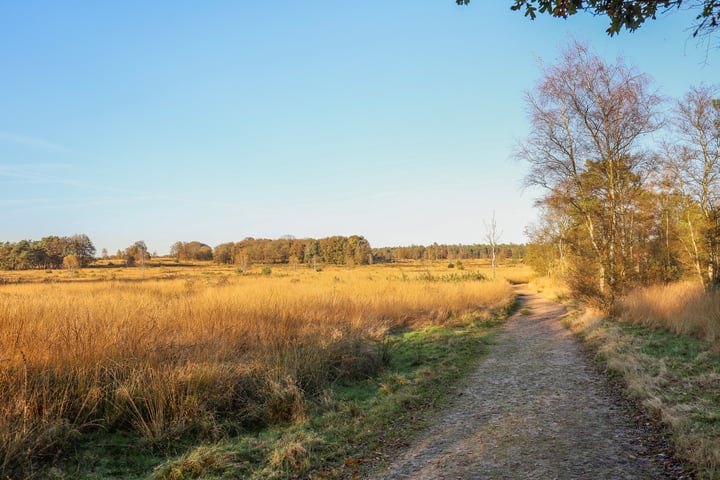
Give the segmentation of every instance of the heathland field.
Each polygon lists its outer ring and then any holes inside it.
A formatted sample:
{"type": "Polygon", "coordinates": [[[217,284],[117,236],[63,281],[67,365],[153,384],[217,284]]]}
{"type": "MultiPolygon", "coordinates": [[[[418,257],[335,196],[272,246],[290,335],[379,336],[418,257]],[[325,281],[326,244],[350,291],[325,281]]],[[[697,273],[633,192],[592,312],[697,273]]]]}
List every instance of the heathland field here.
{"type": "MultiPolygon", "coordinates": [[[[386,378],[379,388],[389,392],[424,375],[387,376],[406,355],[433,357],[405,365],[426,367],[424,377],[432,377],[432,360],[443,361],[450,349],[435,348],[442,344],[468,342],[468,327],[486,325],[513,302],[511,286],[505,279],[490,280],[487,266],[467,264],[463,270],[439,264],[401,264],[316,270],[305,267],[257,267],[249,272],[211,265],[179,266],[170,264],[135,268],[91,268],[78,271],[35,271],[3,274],[0,296],[0,477],[72,478],[74,469],[84,468],[81,476],[141,478],[153,471],[160,478],[196,478],[187,472],[196,469],[234,469],[248,476],[264,468],[265,476],[311,468],[312,464],[303,461],[311,447],[300,441],[275,447],[258,447],[243,461],[219,451],[188,465],[157,467],[161,459],[189,452],[202,442],[214,442],[283,425],[307,424],[328,411],[341,409],[337,392],[376,378],[386,378]],[[107,467],[107,452],[82,453],[89,443],[145,452],[144,461],[130,459],[107,467]],[[407,351],[403,339],[420,342],[425,350],[407,351]]],[[[497,274],[517,281],[528,274],[522,267],[506,267],[497,274]]],[[[332,466],[332,447],[322,463],[332,466]]],[[[342,463],[342,454],[333,461],[342,463]]]]}

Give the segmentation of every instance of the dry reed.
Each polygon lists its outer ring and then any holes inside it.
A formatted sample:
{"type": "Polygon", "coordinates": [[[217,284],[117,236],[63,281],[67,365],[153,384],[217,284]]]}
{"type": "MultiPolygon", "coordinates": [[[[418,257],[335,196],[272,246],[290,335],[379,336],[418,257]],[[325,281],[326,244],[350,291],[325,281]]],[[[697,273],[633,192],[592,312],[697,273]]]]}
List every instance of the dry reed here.
{"type": "Polygon", "coordinates": [[[696,284],[685,282],[682,283],[650,287],[636,290],[621,299],[616,306],[616,314],[624,322],[646,326],[664,328],[676,334],[694,337],[709,342],[715,351],[720,351],[720,290],[706,291],[696,284]]]}
{"type": "Polygon", "coordinates": [[[377,373],[383,360],[381,337],[392,331],[431,322],[440,323],[467,310],[496,308],[508,303],[513,293],[506,282],[453,282],[403,281],[395,275],[380,279],[368,269],[319,274],[301,273],[282,276],[229,276],[197,277],[162,281],[10,284],[0,288],[0,476],[19,475],[34,461],[52,453],[84,431],[100,428],[132,430],[152,444],[171,441],[186,434],[216,435],[223,421],[247,427],[304,419],[306,399],[322,394],[330,382],[342,377],[360,377],[377,373]]]}

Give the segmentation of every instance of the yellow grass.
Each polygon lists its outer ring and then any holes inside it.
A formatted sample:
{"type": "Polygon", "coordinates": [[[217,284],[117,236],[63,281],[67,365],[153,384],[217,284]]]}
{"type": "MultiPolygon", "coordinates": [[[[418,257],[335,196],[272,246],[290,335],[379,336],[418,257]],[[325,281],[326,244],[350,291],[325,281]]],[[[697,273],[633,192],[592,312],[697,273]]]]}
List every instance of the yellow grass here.
{"type": "Polygon", "coordinates": [[[620,319],[625,322],[667,329],[677,334],[690,336],[708,341],[716,351],[720,349],[720,290],[707,291],[694,283],[682,283],[650,287],[636,290],[620,300],[617,307],[620,319]]]}
{"type": "Polygon", "coordinates": [[[654,327],[671,328],[681,331],[704,331],[691,319],[713,311],[706,305],[719,300],[714,292],[707,293],[689,283],[641,290],[630,295],[624,301],[624,321],[651,327],[646,333],[628,333],[621,323],[607,320],[599,313],[588,309],[582,314],[571,315],[565,318],[566,325],[592,346],[610,371],[619,375],[625,384],[627,394],[638,401],[648,415],[659,419],[668,427],[678,454],[697,467],[697,478],[720,479],[720,435],[717,427],[718,409],[716,386],[720,377],[717,371],[717,356],[702,350],[695,352],[689,340],[673,336],[653,338],[654,327]],[[695,309],[696,313],[685,316],[684,308],[695,309]]]}
{"type": "MultiPolygon", "coordinates": [[[[207,278],[217,275],[238,275],[237,266],[219,265],[212,262],[194,262],[190,264],[177,264],[173,259],[163,258],[149,260],[144,271],[139,267],[125,267],[120,260],[101,260],[91,267],[71,272],[64,270],[40,270],[0,271],[0,285],[19,283],[65,283],[72,282],[83,283],[110,280],[138,280],[188,278],[207,278]]],[[[464,269],[448,268],[449,261],[403,261],[394,263],[355,267],[351,270],[344,266],[322,266],[324,273],[340,273],[359,269],[365,274],[377,277],[401,277],[403,273],[413,279],[428,272],[436,276],[453,274],[460,275],[472,272],[480,273],[489,279],[493,278],[489,259],[466,259],[462,261],[464,269]]],[[[522,263],[508,263],[499,265],[496,272],[497,279],[506,280],[512,283],[528,282],[534,275],[532,268],[522,263]]],[[[309,277],[316,273],[303,264],[294,268],[288,265],[268,265],[274,274],[309,277]]],[[[260,274],[265,265],[254,265],[245,274],[260,274]]]]}
{"type": "MultiPolygon", "coordinates": [[[[51,453],[79,432],[98,428],[134,430],[150,442],[168,442],[191,431],[210,436],[220,421],[230,420],[239,425],[253,426],[279,421],[303,419],[306,399],[321,393],[335,378],[371,375],[380,368],[384,355],[381,339],[390,331],[431,323],[443,323],[469,310],[498,308],[508,303],[513,293],[508,283],[445,278],[454,281],[423,281],[413,267],[331,268],[319,273],[306,268],[273,268],[273,275],[241,275],[226,266],[200,269],[165,267],[146,269],[143,280],[138,269],[86,269],[79,274],[34,272],[18,275],[0,287],[0,475],[11,475],[36,458],[51,453]],[[48,282],[44,276],[57,277],[48,282]]],[[[437,266],[437,275],[449,273],[437,266]]]]}
{"type": "Polygon", "coordinates": [[[544,297],[553,301],[560,302],[566,301],[572,297],[571,291],[565,283],[560,279],[547,277],[533,277],[529,284],[529,288],[544,297]]]}

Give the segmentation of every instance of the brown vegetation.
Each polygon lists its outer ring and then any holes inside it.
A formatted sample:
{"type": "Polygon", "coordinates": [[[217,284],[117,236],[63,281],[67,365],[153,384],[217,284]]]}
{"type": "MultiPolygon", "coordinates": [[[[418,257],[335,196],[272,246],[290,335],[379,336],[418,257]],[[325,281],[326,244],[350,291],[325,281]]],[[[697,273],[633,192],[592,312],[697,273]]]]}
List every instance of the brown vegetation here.
{"type": "Polygon", "coordinates": [[[635,290],[621,299],[616,305],[617,317],[627,323],[666,329],[678,335],[688,336],[704,340],[711,344],[716,351],[720,352],[720,292],[716,290],[705,291],[698,283],[683,282],[675,284],[649,287],[635,290]]]}
{"type": "MultiPolygon", "coordinates": [[[[682,312],[683,304],[688,304],[691,311],[702,312],[704,303],[711,300],[708,295],[698,294],[697,288],[690,288],[686,285],[665,290],[659,289],[647,291],[635,298],[622,314],[624,321],[653,326],[632,326],[604,319],[602,315],[588,310],[585,314],[567,317],[567,322],[571,330],[583,337],[612,375],[621,379],[630,398],[636,400],[646,414],[667,426],[677,453],[697,469],[697,479],[720,479],[720,392],[717,387],[720,376],[720,355],[711,351],[707,342],[675,335],[654,327],[661,324],[665,327],[683,330],[682,321],[692,318],[682,312]],[[643,302],[655,299],[661,306],[647,314],[642,313],[643,302]],[[677,293],[679,300],[667,299],[668,293],[677,293]],[[680,312],[678,321],[673,321],[672,311],[680,312]]],[[[688,332],[701,332],[692,328],[688,332]]]]}
{"type": "Polygon", "coordinates": [[[443,323],[460,312],[480,308],[493,308],[507,303],[512,294],[507,282],[463,281],[457,276],[444,283],[439,276],[409,276],[396,270],[364,268],[349,270],[285,272],[280,276],[239,275],[230,271],[165,280],[158,277],[141,282],[109,281],[7,284],[0,291],[0,443],[0,472],[3,476],[19,474],[40,458],[51,454],[81,433],[98,429],[134,431],[152,445],[167,443],[190,433],[210,437],[222,434],[224,428],[252,428],[271,423],[303,419],[308,401],[322,394],[332,380],[363,377],[376,373],[384,361],[383,338],[390,331],[432,322],[443,323]]]}

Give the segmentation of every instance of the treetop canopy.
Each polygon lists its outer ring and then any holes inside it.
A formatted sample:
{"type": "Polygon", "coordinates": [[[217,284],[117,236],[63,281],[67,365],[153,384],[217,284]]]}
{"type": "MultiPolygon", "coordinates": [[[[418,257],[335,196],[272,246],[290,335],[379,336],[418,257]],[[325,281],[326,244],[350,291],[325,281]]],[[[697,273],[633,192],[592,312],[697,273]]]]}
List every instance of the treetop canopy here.
{"type": "MultiPolygon", "coordinates": [[[[611,23],[606,32],[612,36],[620,32],[623,28],[630,31],[636,30],[648,19],[655,20],[658,13],[664,13],[682,6],[684,0],[527,0],[515,0],[510,8],[515,11],[524,11],[525,16],[535,19],[538,13],[549,14],[555,17],[566,18],[579,12],[584,11],[609,17],[611,23]]],[[[692,4],[690,8],[699,8],[699,12],[696,17],[697,23],[693,35],[712,32],[720,23],[720,0],[699,0],[692,4]]],[[[468,5],[471,0],[455,0],[458,5],[468,5]]]]}

